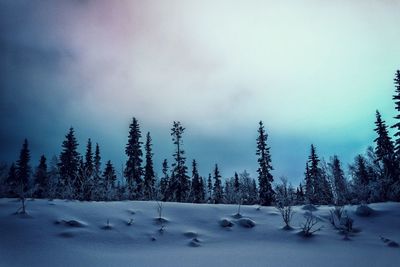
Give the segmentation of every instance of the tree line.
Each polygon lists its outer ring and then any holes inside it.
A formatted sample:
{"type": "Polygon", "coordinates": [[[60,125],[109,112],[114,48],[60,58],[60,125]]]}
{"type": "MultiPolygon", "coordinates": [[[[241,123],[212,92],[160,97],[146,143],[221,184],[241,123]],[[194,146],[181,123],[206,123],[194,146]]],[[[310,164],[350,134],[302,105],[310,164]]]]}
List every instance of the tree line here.
{"type": "Polygon", "coordinates": [[[162,163],[162,173],[158,177],[154,171],[152,138],[150,132],[146,132],[144,144],[139,122],[134,116],[129,126],[128,140],[125,148],[126,160],[122,174],[124,179],[118,180],[115,168],[110,160],[103,163],[99,144],[93,144],[91,139],[87,140],[85,154],[81,155],[78,151],[78,144],[74,129],[70,128],[63,141],[61,153],[49,161],[43,154],[36,168],[32,170],[28,140],[24,140],[18,160],[10,165],[0,164],[0,193],[2,197],[66,199],[73,199],[89,201],[134,200],[153,200],[200,203],[214,203],[257,204],[266,206],[276,204],[284,196],[295,204],[330,204],[343,205],[349,203],[388,201],[400,201],[400,71],[396,70],[394,79],[395,91],[393,98],[397,113],[396,122],[392,127],[395,131],[393,138],[389,134],[388,128],[379,111],[376,111],[375,131],[377,136],[373,146],[369,147],[364,155],[357,155],[349,166],[347,176],[341,162],[337,156],[331,157],[328,162],[318,157],[316,147],[311,145],[309,158],[306,163],[303,182],[296,186],[288,185],[286,179],[282,179],[282,183],[274,183],[273,170],[270,149],[267,143],[268,135],[261,120],[259,124],[255,150],[258,164],[257,181],[246,171],[239,173],[235,172],[232,177],[223,179],[217,163],[208,177],[199,174],[197,160],[187,163],[183,140],[185,129],[179,121],[173,121],[170,134],[174,147],[171,164],[165,159],[162,163]]]}

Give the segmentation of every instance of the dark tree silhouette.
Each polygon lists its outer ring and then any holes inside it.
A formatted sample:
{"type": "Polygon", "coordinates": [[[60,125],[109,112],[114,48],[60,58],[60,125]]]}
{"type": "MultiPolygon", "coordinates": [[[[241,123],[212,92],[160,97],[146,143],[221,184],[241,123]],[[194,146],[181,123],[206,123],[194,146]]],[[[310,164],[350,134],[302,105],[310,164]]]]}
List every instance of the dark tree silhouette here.
{"type": "Polygon", "coordinates": [[[34,175],[35,181],[34,180],[35,186],[35,188],[34,197],[39,198],[43,198],[47,196],[48,196],[49,186],[49,176],[47,168],[46,157],[42,155],[38,166],[34,175]]]}
{"type": "Polygon", "coordinates": [[[95,151],[93,161],[93,172],[91,192],[91,199],[94,200],[100,200],[101,194],[102,194],[101,189],[101,185],[103,184],[101,172],[101,161],[100,148],[98,143],[96,143],[95,151]]]}
{"type": "Polygon", "coordinates": [[[394,145],[388,133],[387,127],[385,123],[382,119],[380,112],[377,109],[376,114],[376,121],[375,123],[376,127],[374,130],[377,134],[377,138],[373,141],[376,143],[375,152],[377,160],[380,164],[381,170],[381,180],[383,192],[383,200],[388,200],[389,188],[394,182],[396,178],[396,171],[397,171],[395,163],[394,145]]]}
{"type": "Polygon", "coordinates": [[[178,120],[178,122],[173,121],[173,126],[171,130],[171,134],[173,142],[175,146],[175,151],[173,155],[174,159],[173,168],[170,183],[170,191],[172,195],[173,200],[178,202],[182,202],[187,200],[189,188],[189,178],[187,174],[187,167],[185,164],[186,159],[185,156],[185,152],[183,148],[183,144],[182,137],[185,129],[178,120]]]}
{"type": "Polygon", "coordinates": [[[197,163],[196,160],[193,160],[192,165],[192,173],[191,192],[192,195],[191,200],[195,203],[201,203],[202,201],[202,190],[203,192],[202,184],[202,180],[199,175],[197,167],[197,163]]]}
{"type": "Polygon", "coordinates": [[[59,174],[60,176],[58,189],[59,191],[59,196],[66,198],[74,198],[75,196],[76,187],[79,181],[78,178],[78,171],[80,159],[80,156],[77,150],[78,144],[74,134],[74,129],[71,127],[68,132],[62,145],[63,150],[60,155],[59,170],[59,174]]]}
{"type": "Polygon", "coordinates": [[[398,161],[400,161],[400,70],[397,70],[395,74],[394,82],[395,86],[395,93],[392,98],[395,102],[395,107],[398,113],[394,118],[397,122],[390,128],[394,128],[396,131],[394,135],[395,137],[395,144],[394,148],[398,161]]]}
{"type": "Polygon", "coordinates": [[[129,128],[130,128],[128,140],[126,147],[125,152],[128,158],[124,172],[127,184],[128,194],[128,199],[140,199],[141,197],[143,183],[142,178],[143,172],[141,164],[142,164],[142,153],[141,146],[142,142],[140,141],[141,135],[140,127],[136,118],[133,118],[129,128]]]}
{"type": "Polygon", "coordinates": [[[153,158],[152,147],[152,141],[149,131],[146,136],[146,140],[145,149],[146,152],[145,159],[144,182],[144,198],[148,200],[154,199],[155,195],[155,180],[156,180],[154,171],[153,166],[153,161],[152,156],[153,158]]]}
{"type": "Polygon", "coordinates": [[[168,171],[168,164],[167,159],[164,159],[163,163],[162,164],[162,170],[163,176],[160,180],[160,186],[161,200],[163,201],[167,201],[168,199],[169,178],[168,171]]]}
{"type": "Polygon", "coordinates": [[[267,206],[271,205],[274,199],[274,192],[272,188],[272,183],[274,180],[272,174],[270,173],[273,169],[271,164],[271,160],[270,149],[267,145],[267,140],[268,136],[264,128],[262,121],[260,121],[259,124],[256,155],[259,156],[258,161],[259,167],[257,171],[258,172],[259,190],[259,200],[261,205],[267,206]]]}
{"type": "Polygon", "coordinates": [[[28,191],[29,181],[31,173],[31,168],[29,163],[30,161],[30,152],[28,146],[28,142],[25,138],[22,148],[20,152],[19,160],[17,162],[17,181],[16,185],[18,194],[18,196],[21,200],[22,205],[21,209],[21,213],[26,213],[25,206],[25,201],[26,195],[28,191]]]}
{"type": "Polygon", "coordinates": [[[115,170],[110,160],[108,160],[106,164],[105,169],[103,175],[103,187],[104,197],[106,200],[110,200],[114,199],[115,195],[115,183],[117,179],[117,177],[115,173],[115,170]]]}
{"type": "Polygon", "coordinates": [[[214,204],[217,204],[222,203],[223,199],[223,193],[221,181],[221,176],[218,167],[218,166],[216,163],[213,174],[214,181],[213,190],[213,200],[214,204]]]}

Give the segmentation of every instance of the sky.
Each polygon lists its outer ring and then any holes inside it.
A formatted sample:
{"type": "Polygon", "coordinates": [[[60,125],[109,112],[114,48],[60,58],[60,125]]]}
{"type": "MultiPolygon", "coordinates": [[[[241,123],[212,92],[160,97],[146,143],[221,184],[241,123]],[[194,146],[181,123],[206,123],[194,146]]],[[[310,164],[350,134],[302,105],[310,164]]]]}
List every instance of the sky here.
{"type": "Polygon", "coordinates": [[[345,169],[355,156],[373,144],[375,112],[378,108],[389,125],[395,112],[392,100],[394,73],[400,66],[400,0],[284,1],[206,1],[62,0],[0,0],[0,160],[10,162],[17,159],[24,137],[29,140],[34,166],[42,153],[50,157],[60,154],[62,141],[69,128],[74,126],[82,153],[88,137],[100,144],[103,160],[111,159],[119,172],[126,159],[124,152],[130,122],[134,115],[139,121],[143,135],[149,130],[153,138],[156,170],[160,174],[162,159],[171,159],[173,148],[170,131],[173,121],[181,121],[186,130],[183,137],[188,164],[195,158],[204,177],[217,162],[225,178],[245,169],[256,179],[257,159],[255,153],[258,122],[264,121],[272,154],[273,175],[277,181],[282,175],[297,184],[302,178],[311,143],[315,144],[319,156],[326,159],[335,154],[341,158],[345,169]]]}

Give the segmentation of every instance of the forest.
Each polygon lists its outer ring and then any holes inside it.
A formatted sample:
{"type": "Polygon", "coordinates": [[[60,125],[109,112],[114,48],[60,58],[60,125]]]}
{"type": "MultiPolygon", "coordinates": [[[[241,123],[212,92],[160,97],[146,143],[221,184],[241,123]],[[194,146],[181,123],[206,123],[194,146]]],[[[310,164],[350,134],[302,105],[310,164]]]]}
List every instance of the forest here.
{"type": "Polygon", "coordinates": [[[197,161],[188,162],[184,147],[184,126],[178,121],[173,122],[170,134],[174,146],[173,161],[169,163],[166,158],[162,164],[162,174],[158,177],[154,171],[152,138],[150,132],[145,133],[144,140],[138,120],[133,116],[129,129],[128,139],[125,149],[126,161],[123,172],[123,179],[118,179],[115,168],[111,161],[103,161],[99,143],[93,144],[91,139],[87,140],[85,154],[81,155],[78,151],[78,141],[75,136],[75,130],[71,127],[65,137],[59,156],[48,159],[43,154],[37,166],[33,167],[30,154],[29,143],[27,139],[23,141],[18,160],[10,164],[2,163],[0,167],[0,196],[25,200],[26,198],[73,199],[87,201],[149,200],[175,202],[252,205],[257,204],[264,206],[279,205],[288,201],[293,205],[311,204],[320,205],[339,205],[392,201],[400,201],[400,69],[395,74],[393,99],[396,112],[395,125],[387,125],[380,112],[376,111],[375,129],[376,137],[372,144],[366,150],[364,154],[356,155],[353,162],[346,167],[335,154],[327,160],[319,158],[315,144],[311,144],[309,156],[305,161],[304,180],[298,185],[292,185],[287,178],[276,179],[273,175],[273,167],[267,132],[261,120],[258,126],[258,137],[255,143],[255,150],[258,160],[257,179],[251,177],[247,171],[237,172],[223,178],[218,165],[208,174],[199,174],[197,161]],[[393,129],[394,135],[390,135],[389,128],[393,129]]]}

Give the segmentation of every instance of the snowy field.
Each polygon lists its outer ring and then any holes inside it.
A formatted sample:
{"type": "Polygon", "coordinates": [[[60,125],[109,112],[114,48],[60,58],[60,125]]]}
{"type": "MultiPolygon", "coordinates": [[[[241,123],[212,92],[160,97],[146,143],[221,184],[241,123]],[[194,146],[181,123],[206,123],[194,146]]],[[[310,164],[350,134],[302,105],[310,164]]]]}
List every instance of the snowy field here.
{"type": "Polygon", "coordinates": [[[163,213],[164,223],[164,232],[160,232],[161,225],[158,219],[157,202],[138,202],[134,201],[114,202],[87,202],[56,200],[27,200],[28,215],[14,215],[20,204],[14,199],[0,199],[0,266],[144,266],[164,267],[195,266],[264,266],[400,266],[400,248],[389,246],[381,240],[380,236],[400,242],[400,203],[370,204],[375,213],[368,217],[360,217],[355,214],[355,206],[346,207],[347,212],[354,220],[354,227],[360,231],[352,236],[348,242],[329,223],[329,211],[332,207],[320,207],[313,213],[318,217],[323,228],[312,237],[306,239],[298,234],[300,224],[304,219],[305,210],[296,206],[292,225],[297,229],[290,231],[282,229],[283,223],[279,214],[274,207],[242,206],[241,214],[255,222],[255,227],[247,228],[241,225],[239,220],[232,217],[237,211],[237,205],[223,205],[164,203],[163,213]],[[220,222],[224,217],[233,223],[232,227],[221,227],[220,222]]]}

